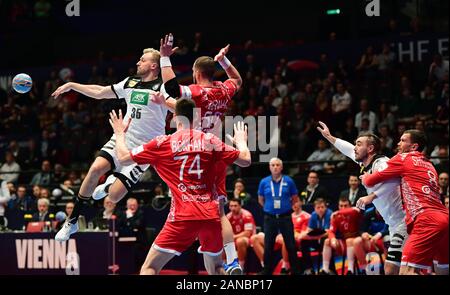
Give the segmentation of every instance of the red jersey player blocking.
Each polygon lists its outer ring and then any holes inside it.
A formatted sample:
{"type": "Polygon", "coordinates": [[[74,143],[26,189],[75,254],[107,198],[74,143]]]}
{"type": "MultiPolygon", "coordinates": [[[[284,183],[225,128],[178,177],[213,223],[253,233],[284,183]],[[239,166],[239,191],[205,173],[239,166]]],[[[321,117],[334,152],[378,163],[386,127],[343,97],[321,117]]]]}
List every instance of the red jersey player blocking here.
{"type": "Polygon", "coordinates": [[[355,238],[359,236],[359,230],[362,220],[362,216],[359,209],[355,207],[350,207],[350,201],[345,197],[341,197],[339,200],[339,210],[332,214],[330,228],[328,231],[328,237],[325,241],[322,254],[323,258],[323,269],[321,270],[321,274],[329,274],[330,272],[329,267],[333,248],[338,253],[342,255],[345,251],[348,264],[348,270],[347,274],[354,274],[354,263],[355,257],[353,249],[353,242],[355,238]],[[341,238],[336,237],[337,232],[340,234],[341,238]]]}
{"type": "Polygon", "coordinates": [[[383,181],[394,178],[401,178],[401,187],[403,200],[406,208],[406,220],[409,236],[403,250],[400,270],[400,274],[419,274],[425,271],[431,272],[434,261],[436,274],[443,274],[448,275],[449,265],[448,259],[449,251],[449,214],[447,208],[440,202],[437,173],[431,162],[422,153],[426,145],[426,138],[424,133],[418,130],[407,130],[402,135],[398,144],[399,153],[387,162],[387,169],[370,174],[365,174],[361,177],[364,185],[371,186],[383,181]]]}
{"type": "Polygon", "coordinates": [[[230,212],[226,216],[230,222],[233,230],[234,238],[234,242],[236,246],[239,262],[242,269],[244,269],[244,265],[246,260],[247,254],[247,250],[250,245],[250,238],[256,231],[256,226],[252,213],[242,208],[241,204],[239,199],[231,199],[229,202],[229,206],[230,212]]]}
{"type": "Polygon", "coordinates": [[[190,100],[181,99],[176,103],[174,119],[177,125],[177,130],[174,134],[167,136],[163,135],[157,137],[146,144],[136,147],[130,152],[125,144],[125,136],[126,128],[123,123],[121,111],[117,117],[115,112],[111,112],[110,121],[117,139],[116,150],[119,161],[123,164],[151,164],[160,176],[168,185],[173,194],[170,212],[163,228],[155,240],[141,269],[141,274],[158,274],[162,267],[176,255],[180,255],[185,250],[198,238],[200,242],[199,252],[204,254],[205,267],[209,274],[219,274],[223,272],[221,254],[223,249],[217,197],[215,197],[214,180],[215,165],[219,160],[229,164],[234,163],[243,167],[250,166],[251,158],[247,143],[247,131],[242,121],[235,125],[233,142],[235,142],[237,149],[225,144],[215,136],[192,128],[195,104],[190,100]]]}
{"type": "MultiPolygon", "coordinates": [[[[242,83],[241,75],[225,56],[229,49],[229,45],[222,49],[213,59],[207,56],[202,56],[196,59],[193,66],[193,80],[195,84],[187,86],[180,86],[177,81],[169,59],[170,55],[178,48],[172,48],[173,42],[173,37],[171,34],[165,36],[164,40],[161,40],[160,53],[161,51],[161,73],[165,89],[169,97],[165,102],[168,107],[172,109],[177,101],[171,97],[192,99],[195,103],[197,107],[201,109],[201,129],[205,132],[210,132],[220,137],[221,127],[221,121],[224,115],[227,110],[232,98],[239,89],[242,83]],[[213,79],[215,71],[215,61],[219,62],[227,74],[228,78],[225,82],[215,81],[213,79]]],[[[226,166],[224,162],[217,162],[215,174],[216,178],[215,183],[220,202],[220,210],[224,248],[225,250],[227,263],[225,266],[227,273],[237,274],[241,274],[242,270],[239,265],[234,243],[232,228],[224,213],[224,201],[227,195],[225,186],[226,176],[226,166]]]]}

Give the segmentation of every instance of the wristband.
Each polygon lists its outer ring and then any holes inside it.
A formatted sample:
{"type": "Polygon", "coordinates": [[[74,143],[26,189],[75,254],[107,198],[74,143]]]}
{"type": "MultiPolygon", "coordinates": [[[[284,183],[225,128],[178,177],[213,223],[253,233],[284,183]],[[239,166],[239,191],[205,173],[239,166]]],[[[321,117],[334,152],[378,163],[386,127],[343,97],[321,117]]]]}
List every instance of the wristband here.
{"type": "Polygon", "coordinates": [[[219,63],[224,70],[226,70],[231,66],[231,62],[228,60],[226,56],[225,55],[223,59],[219,61],[219,63]]]}
{"type": "Polygon", "coordinates": [[[170,67],[172,66],[170,61],[170,57],[166,56],[164,56],[160,58],[160,65],[161,69],[163,67],[170,67]]]}

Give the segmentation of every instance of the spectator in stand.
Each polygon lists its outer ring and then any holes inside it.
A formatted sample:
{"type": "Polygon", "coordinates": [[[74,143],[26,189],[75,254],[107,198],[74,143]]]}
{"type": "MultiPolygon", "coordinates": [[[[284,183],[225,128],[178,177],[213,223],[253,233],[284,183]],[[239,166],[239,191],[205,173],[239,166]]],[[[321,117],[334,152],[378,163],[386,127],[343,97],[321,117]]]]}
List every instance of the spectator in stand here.
{"type": "Polygon", "coordinates": [[[437,172],[440,173],[444,172],[449,173],[449,162],[448,157],[449,153],[448,150],[448,146],[446,146],[442,148],[439,148],[438,155],[441,159],[440,159],[438,164],[434,164],[434,166],[437,172]]]}
{"type": "Polygon", "coordinates": [[[29,169],[37,169],[39,166],[41,162],[41,156],[40,152],[37,147],[36,141],[32,138],[27,141],[27,146],[23,148],[23,152],[21,152],[19,158],[16,158],[20,165],[24,170],[29,169]]]}
{"type": "MultiPolygon", "coordinates": [[[[314,151],[307,159],[307,161],[311,162],[318,161],[325,161],[329,159],[332,155],[331,149],[328,147],[328,143],[324,140],[323,139],[319,139],[317,143],[317,150],[314,151]]],[[[310,164],[310,170],[317,171],[321,171],[325,168],[323,163],[313,163],[315,164],[310,164]]]]}
{"type": "Polygon", "coordinates": [[[379,124],[382,125],[387,125],[390,131],[394,131],[395,129],[396,120],[394,115],[390,111],[387,103],[385,102],[384,102],[380,104],[378,114],[377,116],[379,120],[379,124]]]}
{"type": "Polygon", "coordinates": [[[288,145],[290,146],[293,153],[289,154],[289,159],[304,159],[306,150],[310,140],[308,134],[310,130],[312,125],[312,121],[308,114],[305,111],[303,105],[299,103],[295,103],[294,114],[290,121],[287,122],[288,145]]]}
{"type": "Polygon", "coordinates": [[[327,160],[334,161],[342,161],[340,162],[328,162],[324,163],[324,168],[323,172],[327,174],[339,174],[345,172],[346,166],[346,156],[344,155],[338,150],[334,147],[331,148],[332,153],[329,159],[327,160]]]}
{"type": "Polygon", "coordinates": [[[22,213],[30,213],[36,210],[37,210],[37,201],[31,196],[27,193],[27,188],[23,185],[19,185],[17,189],[17,193],[15,198],[10,200],[8,204],[8,208],[12,210],[16,210],[22,213]]]}
{"type": "Polygon", "coordinates": [[[49,189],[45,188],[41,188],[39,198],[43,198],[50,199],[50,193],[49,189]]]}
{"type": "Polygon", "coordinates": [[[51,166],[50,161],[46,160],[44,160],[41,167],[41,171],[35,174],[32,179],[30,183],[30,185],[34,185],[47,186],[53,183],[53,174],[51,171],[51,166]]]}
{"type": "Polygon", "coordinates": [[[449,195],[449,174],[445,172],[443,172],[439,174],[438,182],[439,186],[439,191],[442,201],[444,198],[444,197],[449,195]]]}
{"type": "Polygon", "coordinates": [[[346,120],[345,123],[345,127],[343,131],[344,132],[336,132],[337,134],[342,133],[342,138],[350,142],[354,141],[354,138],[356,138],[358,134],[358,131],[354,125],[354,122],[353,117],[349,116],[346,120]]]}
{"type": "Polygon", "coordinates": [[[38,185],[34,185],[32,189],[32,196],[37,203],[37,199],[41,198],[40,197],[41,191],[41,187],[38,185]]]}
{"type": "Polygon", "coordinates": [[[126,211],[120,214],[121,220],[119,220],[119,232],[121,236],[135,236],[138,242],[140,243],[144,242],[145,238],[144,216],[143,212],[140,208],[137,199],[133,197],[128,197],[126,204],[126,211]]]}
{"type": "Polygon", "coordinates": [[[384,140],[386,148],[387,148],[390,150],[392,150],[394,146],[394,141],[392,137],[390,136],[389,127],[386,125],[380,125],[379,128],[379,136],[380,140],[384,140]]]}
{"type": "Polygon", "coordinates": [[[245,187],[245,183],[243,179],[239,178],[234,181],[234,189],[232,193],[231,199],[239,200],[242,206],[244,206],[249,203],[252,199],[251,195],[246,191],[245,187]]]}
{"type": "Polygon", "coordinates": [[[301,198],[303,198],[305,204],[315,204],[315,200],[319,199],[319,198],[327,201],[327,203],[329,199],[328,194],[328,192],[325,187],[319,184],[320,180],[319,178],[319,174],[315,171],[311,171],[308,173],[307,180],[307,185],[303,191],[301,193],[301,198]]]}
{"type": "Polygon", "coordinates": [[[362,128],[362,120],[364,119],[368,119],[369,121],[369,126],[368,130],[363,131],[365,132],[369,132],[374,133],[378,121],[377,117],[375,113],[369,109],[369,101],[366,99],[362,99],[360,102],[360,112],[357,113],[355,117],[355,126],[361,134],[362,128]]]}
{"type": "Polygon", "coordinates": [[[21,169],[20,166],[15,160],[13,153],[12,153],[8,151],[5,154],[5,162],[0,167],[0,179],[2,179],[7,182],[17,183],[18,181],[21,169]]]}
{"type": "Polygon", "coordinates": [[[312,265],[311,250],[317,250],[321,255],[323,246],[325,240],[328,236],[328,230],[330,226],[332,211],[327,208],[327,202],[321,198],[317,198],[314,202],[314,211],[311,215],[306,230],[302,231],[299,237],[302,242],[301,247],[303,264],[305,269],[304,274],[310,275],[314,273],[312,265]]]}
{"type": "Polygon", "coordinates": [[[318,93],[316,100],[314,115],[314,119],[317,123],[319,121],[331,123],[331,106],[326,96],[324,91],[323,90],[318,93]]]}
{"type": "Polygon", "coordinates": [[[248,211],[242,208],[241,204],[241,200],[237,198],[234,198],[229,201],[229,206],[230,212],[226,215],[233,229],[234,241],[238,255],[238,260],[240,265],[242,269],[245,269],[245,263],[247,256],[247,250],[250,245],[250,237],[256,233],[256,225],[252,214],[248,211]]]}
{"type": "Polygon", "coordinates": [[[119,210],[116,210],[116,204],[113,202],[111,200],[107,195],[104,199],[103,204],[103,209],[94,217],[93,221],[95,228],[102,229],[108,229],[109,227],[109,221],[112,217],[114,215],[118,218],[115,220],[120,220],[121,216],[119,210]]]}
{"type": "Polygon", "coordinates": [[[31,221],[37,222],[38,221],[50,221],[52,220],[51,216],[49,212],[50,201],[46,198],[40,198],[37,202],[38,212],[34,213],[32,217],[31,221]]]}
{"type": "Polygon", "coordinates": [[[0,228],[4,227],[2,226],[7,226],[7,222],[4,216],[6,207],[11,198],[9,190],[7,184],[7,182],[1,179],[0,180],[0,228]]]}
{"type": "Polygon", "coordinates": [[[339,194],[339,199],[344,198],[348,198],[349,201],[351,206],[355,206],[358,199],[367,195],[367,192],[364,187],[361,186],[360,181],[357,175],[350,175],[348,179],[348,182],[349,188],[345,190],[341,191],[340,196],[339,194]]]}
{"type": "Polygon", "coordinates": [[[344,125],[341,123],[345,122],[346,118],[350,115],[352,102],[352,98],[345,88],[344,83],[337,83],[337,93],[333,96],[332,101],[332,113],[333,119],[337,124],[336,128],[339,130],[344,125]]]}
{"type": "Polygon", "coordinates": [[[362,72],[363,77],[366,81],[373,80],[376,76],[376,72],[378,68],[377,56],[375,55],[374,51],[373,46],[368,46],[365,52],[361,57],[359,64],[356,66],[356,70],[362,72]]]}
{"type": "Polygon", "coordinates": [[[389,83],[391,79],[395,61],[396,57],[395,53],[391,51],[390,44],[388,43],[384,43],[383,46],[382,51],[376,58],[378,65],[378,70],[380,71],[381,77],[383,80],[389,83]]]}
{"type": "Polygon", "coordinates": [[[399,110],[398,112],[399,122],[410,123],[414,122],[417,115],[420,114],[420,109],[419,102],[416,96],[414,96],[409,88],[404,88],[399,98],[399,110]]]}
{"type": "Polygon", "coordinates": [[[449,62],[448,60],[443,60],[442,55],[438,54],[437,54],[433,57],[433,61],[430,66],[428,74],[428,78],[430,82],[440,82],[445,81],[446,78],[448,83],[449,62]]]}

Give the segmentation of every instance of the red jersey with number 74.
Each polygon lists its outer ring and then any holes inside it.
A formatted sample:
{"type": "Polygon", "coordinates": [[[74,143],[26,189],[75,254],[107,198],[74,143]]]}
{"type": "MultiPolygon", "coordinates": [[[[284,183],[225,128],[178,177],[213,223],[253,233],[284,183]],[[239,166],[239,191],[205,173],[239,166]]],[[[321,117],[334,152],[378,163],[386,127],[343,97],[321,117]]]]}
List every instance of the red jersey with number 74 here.
{"type": "Polygon", "coordinates": [[[218,135],[220,131],[221,121],[228,109],[230,103],[238,88],[236,84],[231,80],[229,79],[224,82],[214,81],[212,86],[203,86],[196,84],[192,84],[188,86],[180,86],[181,98],[185,98],[192,99],[195,103],[197,108],[201,108],[201,119],[202,117],[201,128],[203,132],[210,132],[216,135],[218,135]]]}
{"type": "Polygon", "coordinates": [[[205,220],[219,218],[218,205],[214,183],[215,177],[215,163],[221,161],[231,165],[239,156],[239,151],[232,147],[225,144],[212,134],[192,129],[178,130],[173,135],[164,135],[156,137],[148,143],[135,148],[130,152],[132,159],[139,164],[151,164],[170,189],[173,195],[169,214],[168,221],[205,220]]]}

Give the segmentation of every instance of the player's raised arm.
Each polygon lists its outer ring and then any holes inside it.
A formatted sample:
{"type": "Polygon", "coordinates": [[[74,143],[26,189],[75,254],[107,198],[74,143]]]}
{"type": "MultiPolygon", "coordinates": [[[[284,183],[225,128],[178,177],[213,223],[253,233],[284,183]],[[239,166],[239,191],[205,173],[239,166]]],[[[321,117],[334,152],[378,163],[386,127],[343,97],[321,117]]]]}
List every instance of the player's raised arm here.
{"type": "Polygon", "coordinates": [[[225,55],[226,55],[229,49],[230,45],[228,43],[228,45],[221,49],[217,55],[215,56],[214,61],[218,62],[225,71],[229,79],[233,81],[237,87],[238,91],[242,84],[242,80],[241,76],[237,70],[231,63],[225,55]]]}
{"type": "Polygon", "coordinates": [[[59,87],[52,93],[52,97],[56,98],[62,94],[71,90],[78,92],[86,96],[98,99],[116,98],[116,95],[110,86],[91,85],[87,85],[71,82],[69,82],[59,87]]]}
{"type": "Polygon", "coordinates": [[[120,163],[125,166],[134,163],[131,157],[130,151],[128,149],[125,142],[125,134],[131,121],[131,119],[125,124],[124,124],[121,110],[119,110],[118,116],[114,110],[110,112],[110,119],[109,121],[113,129],[116,136],[116,152],[120,163]]]}
{"type": "Polygon", "coordinates": [[[330,131],[327,125],[320,121],[318,122],[320,126],[317,127],[317,129],[322,135],[325,138],[343,154],[351,159],[356,162],[355,159],[354,145],[346,141],[339,138],[334,137],[330,132],[330,131]]]}
{"type": "Polygon", "coordinates": [[[170,60],[170,56],[179,48],[173,48],[173,35],[169,34],[160,40],[160,51],[161,59],[160,57],[161,76],[164,84],[165,90],[171,97],[175,98],[179,98],[181,95],[180,91],[180,87],[176,79],[176,76],[174,72],[170,60]]]}

